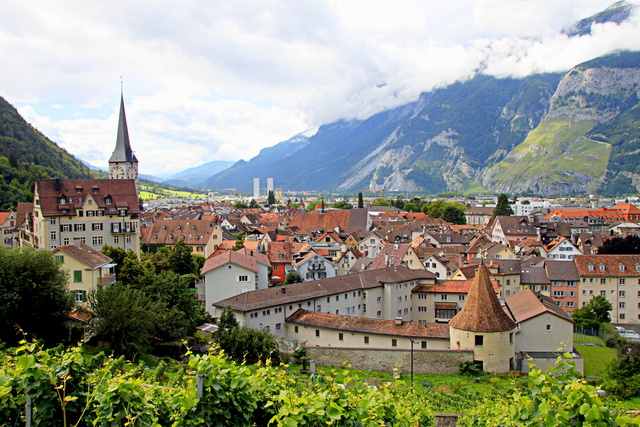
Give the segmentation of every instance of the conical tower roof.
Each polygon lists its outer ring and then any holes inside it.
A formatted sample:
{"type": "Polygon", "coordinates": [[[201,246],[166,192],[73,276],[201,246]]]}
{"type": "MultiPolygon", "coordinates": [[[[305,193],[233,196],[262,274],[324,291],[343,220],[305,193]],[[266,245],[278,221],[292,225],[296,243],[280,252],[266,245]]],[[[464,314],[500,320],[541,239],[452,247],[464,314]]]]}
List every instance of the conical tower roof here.
{"type": "Polygon", "coordinates": [[[121,93],[121,99],[119,119],[116,146],[108,163],[121,163],[125,162],[132,163],[139,163],[133,152],[130,145],[123,96],[121,93]]]}
{"type": "Polygon", "coordinates": [[[503,332],[516,328],[515,322],[506,314],[501,305],[491,283],[488,267],[481,263],[474,278],[470,289],[462,310],[453,317],[449,323],[450,327],[465,331],[478,332],[503,332]]]}

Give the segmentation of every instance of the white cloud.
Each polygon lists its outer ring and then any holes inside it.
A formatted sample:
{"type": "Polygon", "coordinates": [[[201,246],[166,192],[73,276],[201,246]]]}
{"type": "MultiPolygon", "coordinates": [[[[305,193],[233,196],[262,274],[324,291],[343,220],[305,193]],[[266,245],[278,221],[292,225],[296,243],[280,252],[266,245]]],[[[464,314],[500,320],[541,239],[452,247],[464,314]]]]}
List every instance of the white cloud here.
{"type": "Polygon", "coordinates": [[[34,0],[29,2],[4,2],[0,7],[4,22],[0,29],[0,55],[11,60],[11,66],[0,68],[0,94],[18,106],[27,119],[71,152],[94,163],[105,165],[115,143],[120,74],[124,77],[125,97],[132,143],[145,174],[184,169],[211,160],[249,159],[264,147],[286,139],[305,129],[343,118],[360,118],[416,99],[421,92],[471,76],[480,67],[498,76],[523,76],[536,71],[563,71],[578,63],[618,48],[640,49],[638,16],[623,25],[596,25],[592,36],[571,39],[560,34],[561,29],[608,6],[613,0],[408,0],[394,4],[385,1],[359,0],[254,0],[235,2],[197,0],[138,2],[96,0],[91,2],[34,0]]]}

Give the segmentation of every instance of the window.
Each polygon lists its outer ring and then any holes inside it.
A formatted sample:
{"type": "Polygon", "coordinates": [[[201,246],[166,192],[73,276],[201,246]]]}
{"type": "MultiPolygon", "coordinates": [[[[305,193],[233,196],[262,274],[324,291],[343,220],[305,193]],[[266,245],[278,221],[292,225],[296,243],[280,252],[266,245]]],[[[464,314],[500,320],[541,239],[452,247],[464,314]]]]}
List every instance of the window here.
{"type": "Polygon", "coordinates": [[[482,347],[483,345],[483,340],[484,336],[482,335],[475,335],[475,346],[478,347],[482,347]]]}
{"type": "Polygon", "coordinates": [[[61,263],[64,263],[64,256],[62,255],[57,255],[56,254],[55,259],[61,263]]]}
{"type": "Polygon", "coordinates": [[[85,224],[74,224],[74,231],[77,232],[84,232],[85,230],[85,224]]]}
{"type": "Polygon", "coordinates": [[[619,291],[619,297],[624,297],[626,296],[626,292],[624,291],[619,291]]]}
{"type": "Polygon", "coordinates": [[[74,270],[73,274],[74,280],[74,282],[79,283],[77,282],[82,282],[82,271],[80,270],[74,270]]]}
{"type": "Polygon", "coordinates": [[[377,311],[376,315],[377,317],[381,317],[381,311],[377,311]]]}
{"type": "Polygon", "coordinates": [[[569,302],[566,302],[566,306],[569,307],[575,307],[575,302],[571,301],[567,301],[569,302]]]}
{"type": "Polygon", "coordinates": [[[509,340],[510,344],[513,344],[514,340],[513,342],[513,335],[514,335],[512,331],[509,335],[509,340]]]}
{"type": "Polygon", "coordinates": [[[125,238],[125,242],[128,243],[132,243],[132,236],[130,235],[126,235],[125,238]]]}
{"type": "Polygon", "coordinates": [[[423,349],[427,349],[427,341],[421,341],[421,348],[423,349]]]}
{"type": "Polygon", "coordinates": [[[78,303],[82,303],[86,302],[86,291],[84,290],[77,290],[75,293],[75,302],[78,303]]]}
{"type": "Polygon", "coordinates": [[[50,239],[52,240],[56,240],[57,238],[57,232],[55,231],[51,231],[50,234],[50,239]]]}
{"type": "Polygon", "coordinates": [[[397,347],[397,339],[392,339],[391,342],[391,346],[393,347],[397,347]]]}
{"type": "Polygon", "coordinates": [[[339,333],[338,336],[339,341],[344,341],[344,337],[343,333],[339,333]]]}
{"type": "Polygon", "coordinates": [[[369,338],[368,336],[364,336],[364,344],[369,344],[369,338]]]}
{"type": "Polygon", "coordinates": [[[92,239],[92,245],[103,245],[103,236],[93,236],[92,239]]]}
{"type": "Polygon", "coordinates": [[[459,301],[464,301],[466,296],[465,294],[460,294],[459,297],[459,301]]]}
{"type": "Polygon", "coordinates": [[[606,280],[607,279],[603,278],[600,280],[600,284],[605,285],[606,285],[606,280]]]}
{"type": "Polygon", "coordinates": [[[427,295],[425,294],[418,294],[418,299],[421,300],[425,300],[427,299],[427,295]]]}
{"type": "Polygon", "coordinates": [[[94,231],[98,230],[99,231],[103,230],[103,223],[92,223],[92,230],[94,231]]]}
{"type": "Polygon", "coordinates": [[[619,280],[619,284],[621,285],[625,285],[625,280],[626,279],[622,278],[620,279],[619,280]]]}
{"type": "Polygon", "coordinates": [[[315,335],[316,337],[320,337],[320,330],[316,329],[315,331],[315,335]]]}
{"type": "Polygon", "coordinates": [[[248,282],[248,275],[240,275],[239,274],[237,282],[238,281],[239,282],[248,282]]]}
{"type": "Polygon", "coordinates": [[[549,324],[546,325],[546,330],[549,331],[551,330],[551,325],[549,324]]]}
{"type": "Polygon", "coordinates": [[[280,331],[281,329],[281,323],[276,323],[275,328],[276,331],[280,331]]]}
{"type": "Polygon", "coordinates": [[[377,297],[377,301],[378,303],[381,302],[382,299],[379,295],[379,297],[377,297]]]}
{"type": "Polygon", "coordinates": [[[299,327],[296,325],[294,328],[295,333],[298,333],[299,331],[299,327]]]}
{"type": "Polygon", "coordinates": [[[623,309],[626,308],[626,303],[624,302],[620,302],[619,304],[619,308],[623,309]]]}
{"type": "Polygon", "coordinates": [[[419,306],[421,307],[418,307],[418,312],[427,312],[427,307],[423,306],[419,306]]]}
{"type": "Polygon", "coordinates": [[[441,295],[441,300],[446,300],[448,299],[448,295],[444,294],[441,295]]]}
{"type": "Polygon", "coordinates": [[[51,218],[50,220],[50,224],[53,225],[57,224],[56,223],[56,218],[51,218]]]}
{"type": "Polygon", "coordinates": [[[398,297],[398,302],[397,300],[398,303],[402,302],[402,297],[398,297]]]}
{"type": "Polygon", "coordinates": [[[114,237],[113,235],[113,243],[115,244],[119,244],[120,242],[120,236],[115,235],[114,237]]]}
{"type": "Polygon", "coordinates": [[[68,232],[72,231],[72,227],[71,224],[62,224],[62,232],[68,232]]]}
{"type": "Polygon", "coordinates": [[[600,292],[601,297],[602,296],[605,296],[606,298],[606,290],[605,292],[604,290],[600,292]]]}
{"type": "Polygon", "coordinates": [[[619,316],[620,319],[625,319],[626,317],[625,313],[620,313],[619,316]]]}

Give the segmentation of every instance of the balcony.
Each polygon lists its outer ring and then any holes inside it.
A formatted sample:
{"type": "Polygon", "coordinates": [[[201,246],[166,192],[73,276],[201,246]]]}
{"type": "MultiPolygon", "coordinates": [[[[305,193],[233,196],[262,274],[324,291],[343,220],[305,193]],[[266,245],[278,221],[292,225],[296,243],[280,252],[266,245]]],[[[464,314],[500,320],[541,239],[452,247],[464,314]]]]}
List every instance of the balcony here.
{"type": "Polygon", "coordinates": [[[106,275],[98,278],[98,283],[97,281],[98,286],[106,286],[114,284],[116,281],[116,275],[114,274],[108,274],[106,275]]]}

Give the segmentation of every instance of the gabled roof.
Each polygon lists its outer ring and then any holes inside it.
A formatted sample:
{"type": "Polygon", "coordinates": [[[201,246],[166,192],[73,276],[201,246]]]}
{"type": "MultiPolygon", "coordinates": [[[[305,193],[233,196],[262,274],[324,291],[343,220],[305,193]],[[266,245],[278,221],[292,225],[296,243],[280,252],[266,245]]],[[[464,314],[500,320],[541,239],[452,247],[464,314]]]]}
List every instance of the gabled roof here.
{"type": "Polygon", "coordinates": [[[106,179],[84,180],[70,180],[54,179],[52,180],[37,180],[35,185],[38,196],[39,205],[44,216],[76,215],[76,209],[83,209],[86,201],[89,196],[95,200],[94,209],[103,209],[106,215],[118,215],[118,209],[125,208],[128,214],[140,214],[138,196],[135,181],[131,179],[106,179]],[[63,195],[65,203],[61,205],[63,195]],[[69,211],[61,214],[62,210],[69,211]],[[109,196],[111,203],[107,203],[109,196]]]}
{"type": "Polygon", "coordinates": [[[214,234],[221,236],[222,230],[211,221],[203,220],[163,220],[157,221],[150,225],[141,240],[141,244],[146,245],[174,245],[183,238],[185,244],[190,245],[206,245],[210,240],[214,234]]]}
{"type": "MultiPolygon", "coordinates": [[[[443,281],[439,281],[436,285],[428,284],[423,284],[416,287],[412,290],[412,293],[449,293],[468,294],[470,290],[473,280],[447,280],[443,281]]],[[[491,283],[496,294],[498,294],[500,285],[497,281],[492,281],[491,283]]]]}
{"type": "Polygon", "coordinates": [[[474,278],[465,302],[461,310],[449,321],[449,326],[461,330],[476,332],[502,332],[515,329],[516,326],[512,319],[505,313],[499,301],[491,282],[488,269],[485,265],[481,264],[474,278]]]}
{"type": "Polygon", "coordinates": [[[55,255],[56,252],[62,252],[70,256],[86,265],[91,269],[95,269],[105,265],[111,263],[112,259],[98,251],[92,248],[84,243],[80,242],[80,243],[66,245],[57,247],[52,251],[55,255]]]}
{"type": "Polygon", "coordinates": [[[578,271],[581,276],[606,277],[640,277],[640,255],[577,255],[574,259],[578,271]]]}
{"type": "Polygon", "coordinates": [[[375,335],[394,336],[422,339],[434,339],[449,340],[449,328],[446,324],[403,322],[399,324],[392,320],[384,320],[332,314],[299,309],[286,319],[287,323],[295,324],[318,328],[375,335]]]}
{"type": "Polygon", "coordinates": [[[519,323],[538,316],[545,313],[549,313],[566,320],[574,323],[570,316],[565,312],[551,299],[542,295],[535,293],[527,289],[506,297],[506,303],[510,311],[514,316],[517,322],[519,323]]]}
{"type": "Polygon", "coordinates": [[[545,260],[544,264],[548,277],[550,281],[574,281],[576,282],[580,280],[580,277],[575,263],[570,261],[550,260],[545,260]]]}
{"type": "Polygon", "coordinates": [[[220,267],[229,263],[235,264],[239,266],[257,273],[258,271],[258,263],[268,266],[270,266],[268,258],[263,254],[249,250],[241,249],[237,251],[229,250],[220,254],[214,255],[207,259],[202,269],[200,274],[203,275],[210,271],[220,267]]]}
{"type": "Polygon", "coordinates": [[[329,296],[350,291],[367,290],[388,284],[435,278],[434,274],[425,270],[412,270],[405,267],[392,267],[392,268],[373,270],[366,270],[356,273],[314,281],[302,282],[273,288],[254,290],[237,295],[215,303],[214,306],[219,307],[231,306],[235,310],[245,312],[285,304],[291,304],[321,297],[329,296]]]}

